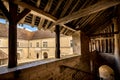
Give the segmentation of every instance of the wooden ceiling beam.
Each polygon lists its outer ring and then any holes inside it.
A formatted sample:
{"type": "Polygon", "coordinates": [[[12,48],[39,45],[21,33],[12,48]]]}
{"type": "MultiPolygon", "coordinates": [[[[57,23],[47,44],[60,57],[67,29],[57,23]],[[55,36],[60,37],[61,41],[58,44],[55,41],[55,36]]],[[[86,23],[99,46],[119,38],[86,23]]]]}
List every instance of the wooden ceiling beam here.
{"type": "Polygon", "coordinates": [[[32,26],[33,28],[35,24],[35,22],[36,17],[37,16],[33,15],[31,24],[32,26]]]}
{"type": "Polygon", "coordinates": [[[60,6],[63,1],[64,0],[59,0],[59,1],[55,9],[52,13],[52,15],[55,15],[60,6]]]}
{"type": "MultiPolygon", "coordinates": [[[[92,4],[93,0],[90,1],[89,0],[85,1],[85,3],[79,8],[79,10],[83,9],[84,7],[86,7],[92,4]]],[[[79,22],[81,22],[81,20],[79,19],[74,21],[73,24],[76,24],[77,27],[77,24],[79,24],[79,22]],[[79,20],[79,21],[78,21],[79,20]]],[[[86,20],[88,17],[85,18],[82,18],[82,22],[83,22],[83,19],[86,20]]]]}
{"type": "Polygon", "coordinates": [[[109,25],[107,24],[110,24],[112,17],[113,19],[112,11],[109,11],[109,13],[107,12],[105,12],[101,15],[99,19],[95,20],[94,25],[94,27],[93,27],[87,32],[92,33],[93,33],[102,29],[103,29],[109,25]],[[97,25],[96,22],[99,22],[97,25]],[[101,22],[102,22],[102,23],[101,24],[101,22]]]}
{"type": "Polygon", "coordinates": [[[30,12],[30,10],[25,8],[17,17],[17,23],[23,18],[30,12]]]}
{"type": "Polygon", "coordinates": [[[73,0],[67,0],[64,6],[62,13],[61,13],[60,17],[63,17],[70,6],[73,0]]]}
{"type": "Polygon", "coordinates": [[[8,20],[10,20],[10,13],[9,12],[3,3],[3,2],[4,1],[0,0],[0,8],[3,13],[8,20]]]}
{"type": "MultiPolygon", "coordinates": [[[[34,6],[28,4],[24,2],[18,0],[14,0],[14,3],[19,5],[23,7],[31,10],[30,13],[35,15],[38,16],[39,16],[53,22],[54,23],[53,27],[54,27],[54,25],[58,25],[56,24],[57,18],[53,16],[52,15],[45,12],[46,11],[41,10],[38,8],[34,6]]],[[[58,24],[64,27],[73,31],[77,31],[76,30],[69,27],[63,24],[58,24]]],[[[62,2],[62,0],[59,1],[62,2]]],[[[5,0],[7,1],[9,0],[5,0]]]]}
{"type": "Polygon", "coordinates": [[[105,29],[103,28],[108,27],[106,26],[112,22],[109,20],[107,21],[106,21],[100,25],[96,27],[97,26],[92,27],[89,31],[86,32],[86,34],[92,34],[99,31],[105,29]]]}
{"type": "MultiPolygon", "coordinates": [[[[64,0],[59,0],[59,1],[55,9],[52,13],[52,15],[55,15],[58,9],[63,1],[64,0]]],[[[45,29],[47,29],[49,24],[50,24],[50,21],[48,21],[45,27],[45,29]]],[[[49,26],[52,27],[53,27],[53,25],[49,26]]]]}
{"type": "Polygon", "coordinates": [[[119,32],[120,31],[116,31],[116,32],[104,33],[95,34],[89,35],[90,37],[99,36],[110,35],[114,34],[118,34],[119,32]]]}
{"type": "Polygon", "coordinates": [[[95,4],[84,9],[82,9],[69,15],[62,18],[57,21],[57,23],[61,23],[64,24],[79,18],[90,15],[94,13],[98,12],[102,10],[104,10],[113,6],[115,6],[119,4],[120,4],[120,1],[107,0],[103,0],[95,4]]]}
{"type": "Polygon", "coordinates": [[[92,15],[80,25],[80,29],[86,28],[85,27],[89,22],[89,25],[91,21],[93,21],[99,17],[103,12],[104,11],[100,11],[102,12],[96,13],[92,15]]]}
{"type": "Polygon", "coordinates": [[[15,0],[14,3],[24,7],[25,8],[30,9],[32,11],[29,13],[35,14],[33,15],[39,16],[54,22],[58,19],[53,16],[47,13],[42,10],[41,10],[38,8],[34,6],[33,6],[21,1],[15,0]]]}
{"type": "MultiPolygon", "coordinates": [[[[54,0],[48,0],[48,2],[45,8],[44,9],[45,12],[49,12],[50,9],[52,5],[53,1],[54,0]]],[[[39,25],[38,26],[40,30],[42,28],[45,21],[45,18],[41,18],[40,21],[39,25]]]]}
{"type": "Polygon", "coordinates": [[[37,0],[37,2],[36,6],[39,7],[41,2],[41,0],[37,0]]]}
{"type": "Polygon", "coordinates": [[[77,6],[78,5],[79,5],[80,0],[77,0],[76,4],[75,4],[69,13],[70,15],[72,13],[77,6]]]}

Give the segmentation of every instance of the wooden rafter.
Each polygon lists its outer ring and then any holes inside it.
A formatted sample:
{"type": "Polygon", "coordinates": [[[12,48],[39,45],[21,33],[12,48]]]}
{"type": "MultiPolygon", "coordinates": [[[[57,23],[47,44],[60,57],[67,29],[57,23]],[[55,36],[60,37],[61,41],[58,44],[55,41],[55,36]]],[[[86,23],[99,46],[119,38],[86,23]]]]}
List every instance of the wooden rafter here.
{"type": "Polygon", "coordinates": [[[64,24],[76,19],[89,15],[94,14],[92,13],[100,12],[98,11],[104,10],[113,6],[115,6],[119,4],[120,4],[120,1],[114,1],[110,0],[112,1],[108,0],[105,0],[101,1],[95,4],[84,9],[82,9],[69,15],[58,20],[57,23],[61,23],[64,24]]]}
{"type": "MultiPolygon", "coordinates": [[[[88,6],[92,4],[93,0],[90,1],[89,0],[85,1],[85,2],[79,9],[79,10],[83,9],[83,8],[88,6]]],[[[76,26],[78,24],[76,19],[73,23],[74,25],[76,22],[76,26]]],[[[79,23],[81,20],[78,20],[79,23]]],[[[86,18],[83,19],[86,20],[88,18],[84,19],[86,18]]]]}
{"type": "Polygon", "coordinates": [[[30,12],[30,10],[25,8],[17,17],[17,23],[23,18],[30,12]]]}
{"type": "Polygon", "coordinates": [[[1,0],[0,1],[0,8],[8,20],[10,20],[10,16],[9,12],[1,0]]]}
{"type": "Polygon", "coordinates": [[[63,1],[64,0],[59,0],[59,1],[55,9],[52,13],[52,15],[55,15],[58,9],[63,1]]]}
{"type": "Polygon", "coordinates": [[[57,20],[55,17],[47,13],[42,10],[41,10],[38,8],[34,6],[28,4],[24,2],[15,0],[14,3],[22,6],[26,8],[31,10],[31,12],[29,13],[31,13],[38,16],[43,17],[46,19],[47,19],[54,22],[57,20]]]}
{"type": "Polygon", "coordinates": [[[82,23],[79,28],[82,29],[89,23],[99,17],[103,12],[104,11],[100,11],[102,12],[96,13],[93,15],[89,16],[89,18],[82,23]]]}
{"type": "Polygon", "coordinates": [[[36,6],[39,7],[41,2],[41,0],[37,0],[37,2],[36,6]]]}
{"type": "MultiPolygon", "coordinates": [[[[50,9],[52,5],[53,1],[54,0],[48,0],[48,2],[45,8],[44,9],[45,12],[49,12],[50,9]]],[[[45,20],[46,19],[42,18],[41,17],[40,21],[39,25],[38,26],[40,30],[43,26],[45,20]]]]}
{"type": "Polygon", "coordinates": [[[66,12],[70,6],[73,0],[67,0],[65,4],[62,12],[60,16],[61,17],[63,17],[66,12]]]}
{"type": "Polygon", "coordinates": [[[77,0],[76,4],[75,4],[69,13],[70,15],[72,13],[77,6],[79,4],[80,0],[77,0]]]}
{"type": "Polygon", "coordinates": [[[106,26],[112,21],[106,21],[100,25],[99,26],[99,27],[94,28],[96,27],[92,27],[88,32],[87,30],[86,34],[90,34],[91,32],[91,34],[95,33],[96,30],[97,32],[104,28],[106,27],[104,26],[106,26]],[[99,30],[98,31],[98,29],[99,29],[99,30]]]}
{"type": "MultiPolygon", "coordinates": [[[[52,13],[52,15],[55,15],[58,9],[63,1],[64,0],[59,0],[59,1],[55,9],[52,13]]],[[[50,20],[45,27],[46,30],[47,28],[50,23],[50,20]]],[[[52,24],[49,28],[53,27],[53,26],[52,24]]]]}
{"type": "Polygon", "coordinates": [[[96,22],[94,22],[95,26],[94,24],[95,27],[92,27],[89,31],[89,32],[93,32],[93,33],[100,30],[102,30],[106,27],[109,25],[107,24],[110,24],[112,17],[113,19],[112,11],[109,11],[109,15],[107,12],[103,12],[105,13],[99,17],[102,17],[98,20],[100,21],[95,20],[100,23],[96,24],[96,22]],[[103,20],[104,20],[104,21],[103,22],[103,20]],[[102,22],[102,23],[101,24],[101,22],[102,22]],[[97,27],[96,28],[96,26],[97,26],[97,27]],[[100,27],[99,28],[99,26],[100,26],[100,27]],[[98,30],[98,29],[99,29],[99,30],[98,30]]]}
{"type": "Polygon", "coordinates": [[[116,32],[104,33],[95,34],[89,35],[90,37],[99,36],[109,35],[114,34],[118,34],[119,32],[120,31],[116,31],[116,32]]]}
{"type": "MultiPolygon", "coordinates": [[[[26,3],[18,0],[14,0],[14,3],[19,5],[23,7],[31,10],[30,13],[35,15],[38,16],[39,16],[53,22],[54,23],[56,23],[52,26],[55,27],[53,26],[58,24],[56,24],[57,18],[56,18],[53,16],[40,9],[36,7],[26,3]]],[[[73,31],[77,31],[63,24],[59,24],[59,25],[64,27],[73,31]]]]}
{"type": "Polygon", "coordinates": [[[37,16],[33,15],[32,20],[32,21],[31,25],[34,26],[36,17],[37,16]]]}

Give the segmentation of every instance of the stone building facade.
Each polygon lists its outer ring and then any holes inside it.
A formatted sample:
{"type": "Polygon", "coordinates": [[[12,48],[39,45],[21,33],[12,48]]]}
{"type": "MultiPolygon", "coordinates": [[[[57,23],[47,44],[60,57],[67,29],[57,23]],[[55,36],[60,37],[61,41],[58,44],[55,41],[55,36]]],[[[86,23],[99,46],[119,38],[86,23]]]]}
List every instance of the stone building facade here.
{"type": "MultiPolygon", "coordinates": [[[[18,60],[23,59],[39,59],[50,58],[54,58],[55,56],[55,33],[53,33],[47,30],[45,31],[42,30],[40,31],[31,32],[24,29],[22,29],[18,28],[17,31],[17,54],[18,60]]],[[[60,41],[61,43],[61,56],[64,56],[73,54],[72,43],[72,38],[71,36],[67,36],[61,35],[60,41]]],[[[0,51],[1,49],[4,53],[8,54],[8,28],[6,24],[0,24],[0,51]]]]}

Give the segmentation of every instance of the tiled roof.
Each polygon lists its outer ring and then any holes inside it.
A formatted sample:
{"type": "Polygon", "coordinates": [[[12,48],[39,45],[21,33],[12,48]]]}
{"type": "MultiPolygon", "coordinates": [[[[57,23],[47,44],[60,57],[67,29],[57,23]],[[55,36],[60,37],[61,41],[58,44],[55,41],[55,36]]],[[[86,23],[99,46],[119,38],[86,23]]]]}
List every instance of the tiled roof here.
{"type": "Polygon", "coordinates": [[[37,39],[50,38],[54,38],[55,37],[55,33],[48,30],[43,31],[45,30],[37,30],[39,31],[35,31],[33,36],[32,39],[37,39]]]}
{"type": "MultiPolygon", "coordinates": [[[[31,40],[36,39],[50,38],[54,38],[55,36],[55,32],[52,32],[48,30],[43,31],[45,30],[39,30],[34,32],[30,32],[30,31],[24,29],[18,28],[17,31],[17,38],[20,39],[29,40],[33,39],[31,40]]],[[[8,28],[6,24],[0,24],[0,37],[8,37],[8,28]]],[[[65,36],[61,34],[60,36],[65,36]]]]}
{"type": "MultiPolygon", "coordinates": [[[[28,30],[18,28],[17,31],[17,38],[19,39],[23,39],[28,40],[32,38],[33,34],[33,32],[27,31],[28,30]]],[[[0,37],[8,37],[8,28],[6,24],[0,24],[0,37]]]]}
{"type": "Polygon", "coordinates": [[[8,37],[8,27],[4,24],[0,24],[0,37],[8,37]]]}

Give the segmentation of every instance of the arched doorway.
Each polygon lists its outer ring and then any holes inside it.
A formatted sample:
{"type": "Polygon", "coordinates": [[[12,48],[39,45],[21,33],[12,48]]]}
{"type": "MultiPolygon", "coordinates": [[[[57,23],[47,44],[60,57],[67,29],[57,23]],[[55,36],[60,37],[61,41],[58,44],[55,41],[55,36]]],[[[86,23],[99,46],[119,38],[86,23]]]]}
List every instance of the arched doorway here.
{"type": "Polygon", "coordinates": [[[37,53],[36,56],[37,60],[39,57],[39,53],[37,53]]]}
{"type": "Polygon", "coordinates": [[[43,56],[44,59],[48,58],[48,54],[49,53],[45,52],[44,51],[43,56]]]}

